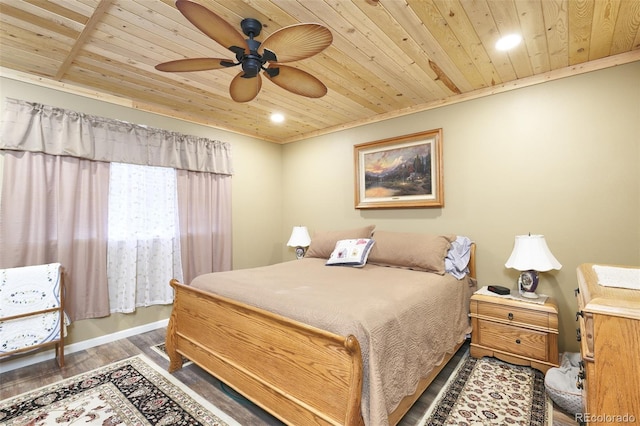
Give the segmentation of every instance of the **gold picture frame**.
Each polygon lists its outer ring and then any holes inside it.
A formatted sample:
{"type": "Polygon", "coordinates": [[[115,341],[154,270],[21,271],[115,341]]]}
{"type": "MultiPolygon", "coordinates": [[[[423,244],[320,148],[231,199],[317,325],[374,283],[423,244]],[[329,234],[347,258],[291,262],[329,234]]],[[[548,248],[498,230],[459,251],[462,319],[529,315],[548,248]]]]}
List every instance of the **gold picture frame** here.
{"type": "Polygon", "coordinates": [[[442,144],[442,128],[433,130],[354,145],[355,177],[355,209],[444,207],[442,144]]]}

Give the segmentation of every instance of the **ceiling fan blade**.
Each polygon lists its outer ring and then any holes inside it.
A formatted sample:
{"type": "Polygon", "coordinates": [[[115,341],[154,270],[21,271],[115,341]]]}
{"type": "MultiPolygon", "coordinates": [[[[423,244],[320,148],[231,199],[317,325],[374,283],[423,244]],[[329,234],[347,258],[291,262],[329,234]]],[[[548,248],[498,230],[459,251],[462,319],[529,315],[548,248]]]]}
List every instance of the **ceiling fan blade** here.
{"type": "Polygon", "coordinates": [[[226,59],[214,58],[191,58],[189,59],[182,59],[161,63],[155,66],[156,70],[167,72],[183,72],[198,71],[218,69],[234,65],[234,63],[226,59]]]}
{"type": "Polygon", "coordinates": [[[235,76],[230,85],[230,94],[232,99],[237,102],[248,102],[254,99],[260,91],[262,83],[262,80],[259,74],[254,77],[248,78],[244,78],[244,72],[241,72],[235,76]]]}
{"type": "Polygon", "coordinates": [[[274,32],[264,40],[259,49],[261,55],[266,49],[276,54],[278,63],[290,62],[308,58],[319,53],[331,44],[333,39],[331,31],[319,24],[307,23],[288,26],[274,32]]]}
{"type": "Polygon", "coordinates": [[[268,72],[264,74],[274,83],[284,89],[296,94],[312,98],[319,98],[323,96],[327,93],[327,88],[319,79],[308,73],[299,69],[279,64],[272,64],[268,69],[272,74],[276,67],[279,71],[277,75],[273,76],[268,72]]]}
{"type": "Polygon", "coordinates": [[[209,9],[199,4],[186,0],[176,0],[176,6],[183,15],[198,29],[221,45],[235,53],[237,53],[232,47],[238,47],[244,49],[247,53],[249,50],[247,43],[243,36],[232,26],[227,22],[209,9]]]}

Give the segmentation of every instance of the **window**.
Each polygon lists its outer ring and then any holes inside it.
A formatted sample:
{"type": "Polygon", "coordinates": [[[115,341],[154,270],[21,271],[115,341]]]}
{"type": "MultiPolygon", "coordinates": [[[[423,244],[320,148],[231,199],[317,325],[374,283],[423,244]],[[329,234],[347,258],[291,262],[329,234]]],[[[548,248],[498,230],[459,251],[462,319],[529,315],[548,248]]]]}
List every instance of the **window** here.
{"type": "Polygon", "coordinates": [[[111,312],[131,312],[138,306],[171,302],[174,293],[168,284],[170,277],[183,281],[203,273],[230,270],[232,265],[231,186],[233,167],[229,143],[81,113],[43,104],[5,98],[3,119],[5,131],[0,141],[4,154],[2,193],[0,207],[0,264],[3,268],[58,262],[64,265],[67,290],[65,309],[73,321],[107,316],[111,312]],[[138,177],[138,170],[146,170],[140,177],[156,167],[125,166],[121,162],[169,167],[156,178],[138,177]],[[175,190],[179,196],[180,219],[178,223],[175,190]],[[111,164],[114,168],[111,196],[109,190],[111,164]],[[108,217],[111,217],[111,236],[107,237],[108,217]],[[108,271],[112,289],[111,298],[107,279],[108,271]],[[114,202],[113,210],[109,210],[109,199],[114,202]],[[115,302],[113,311],[109,305],[112,297],[115,302]],[[118,208],[121,199],[130,200],[118,208]]]}
{"type": "Polygon", "coordinates": [[[173,291],[169,284],[170,279],[175,278],[182,281],[182,275],[176,182],[176,171],[170,168],[146,166],[118,163],[110,163],[108,214],[107,274],[109,292],[110,312],[133,312],[136,307],[171,303],[173,299],[173,291]]]}

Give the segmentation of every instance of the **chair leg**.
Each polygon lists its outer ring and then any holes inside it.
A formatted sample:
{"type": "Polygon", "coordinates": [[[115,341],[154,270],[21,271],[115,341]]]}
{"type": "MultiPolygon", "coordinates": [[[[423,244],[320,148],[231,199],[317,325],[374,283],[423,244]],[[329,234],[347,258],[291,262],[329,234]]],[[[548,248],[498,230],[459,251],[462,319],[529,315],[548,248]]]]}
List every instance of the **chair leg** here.
{"type": "Polygon", "coordinates": [[[60,368],[64,367],[64,345],[61,340],[61,342],[57,343],[56,346],[56,356],[57,362],[60,368]]]}

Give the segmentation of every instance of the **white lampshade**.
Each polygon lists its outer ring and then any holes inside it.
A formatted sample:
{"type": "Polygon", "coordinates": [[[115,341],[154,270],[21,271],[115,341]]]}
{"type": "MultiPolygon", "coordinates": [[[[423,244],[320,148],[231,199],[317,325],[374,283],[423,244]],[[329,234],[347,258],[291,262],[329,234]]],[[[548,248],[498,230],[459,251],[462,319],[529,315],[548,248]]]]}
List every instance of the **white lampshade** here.
{"type": "Polygon", "coordinates": [[[515,269],[521,271],[527,271],[531,270],[541,272],[545,272],[554,269],[559,270],[562,266],[551,252],[547,245],[543,235],[520,235],[515,237],[515,242],[513,250],[504,267],[515,269]]]}
{"type": "Polygon", "coordinates": [[[289,240],[286,246],[293,247],[309,247],[311,240],[306,226],[294,226],[289,240]]]}

